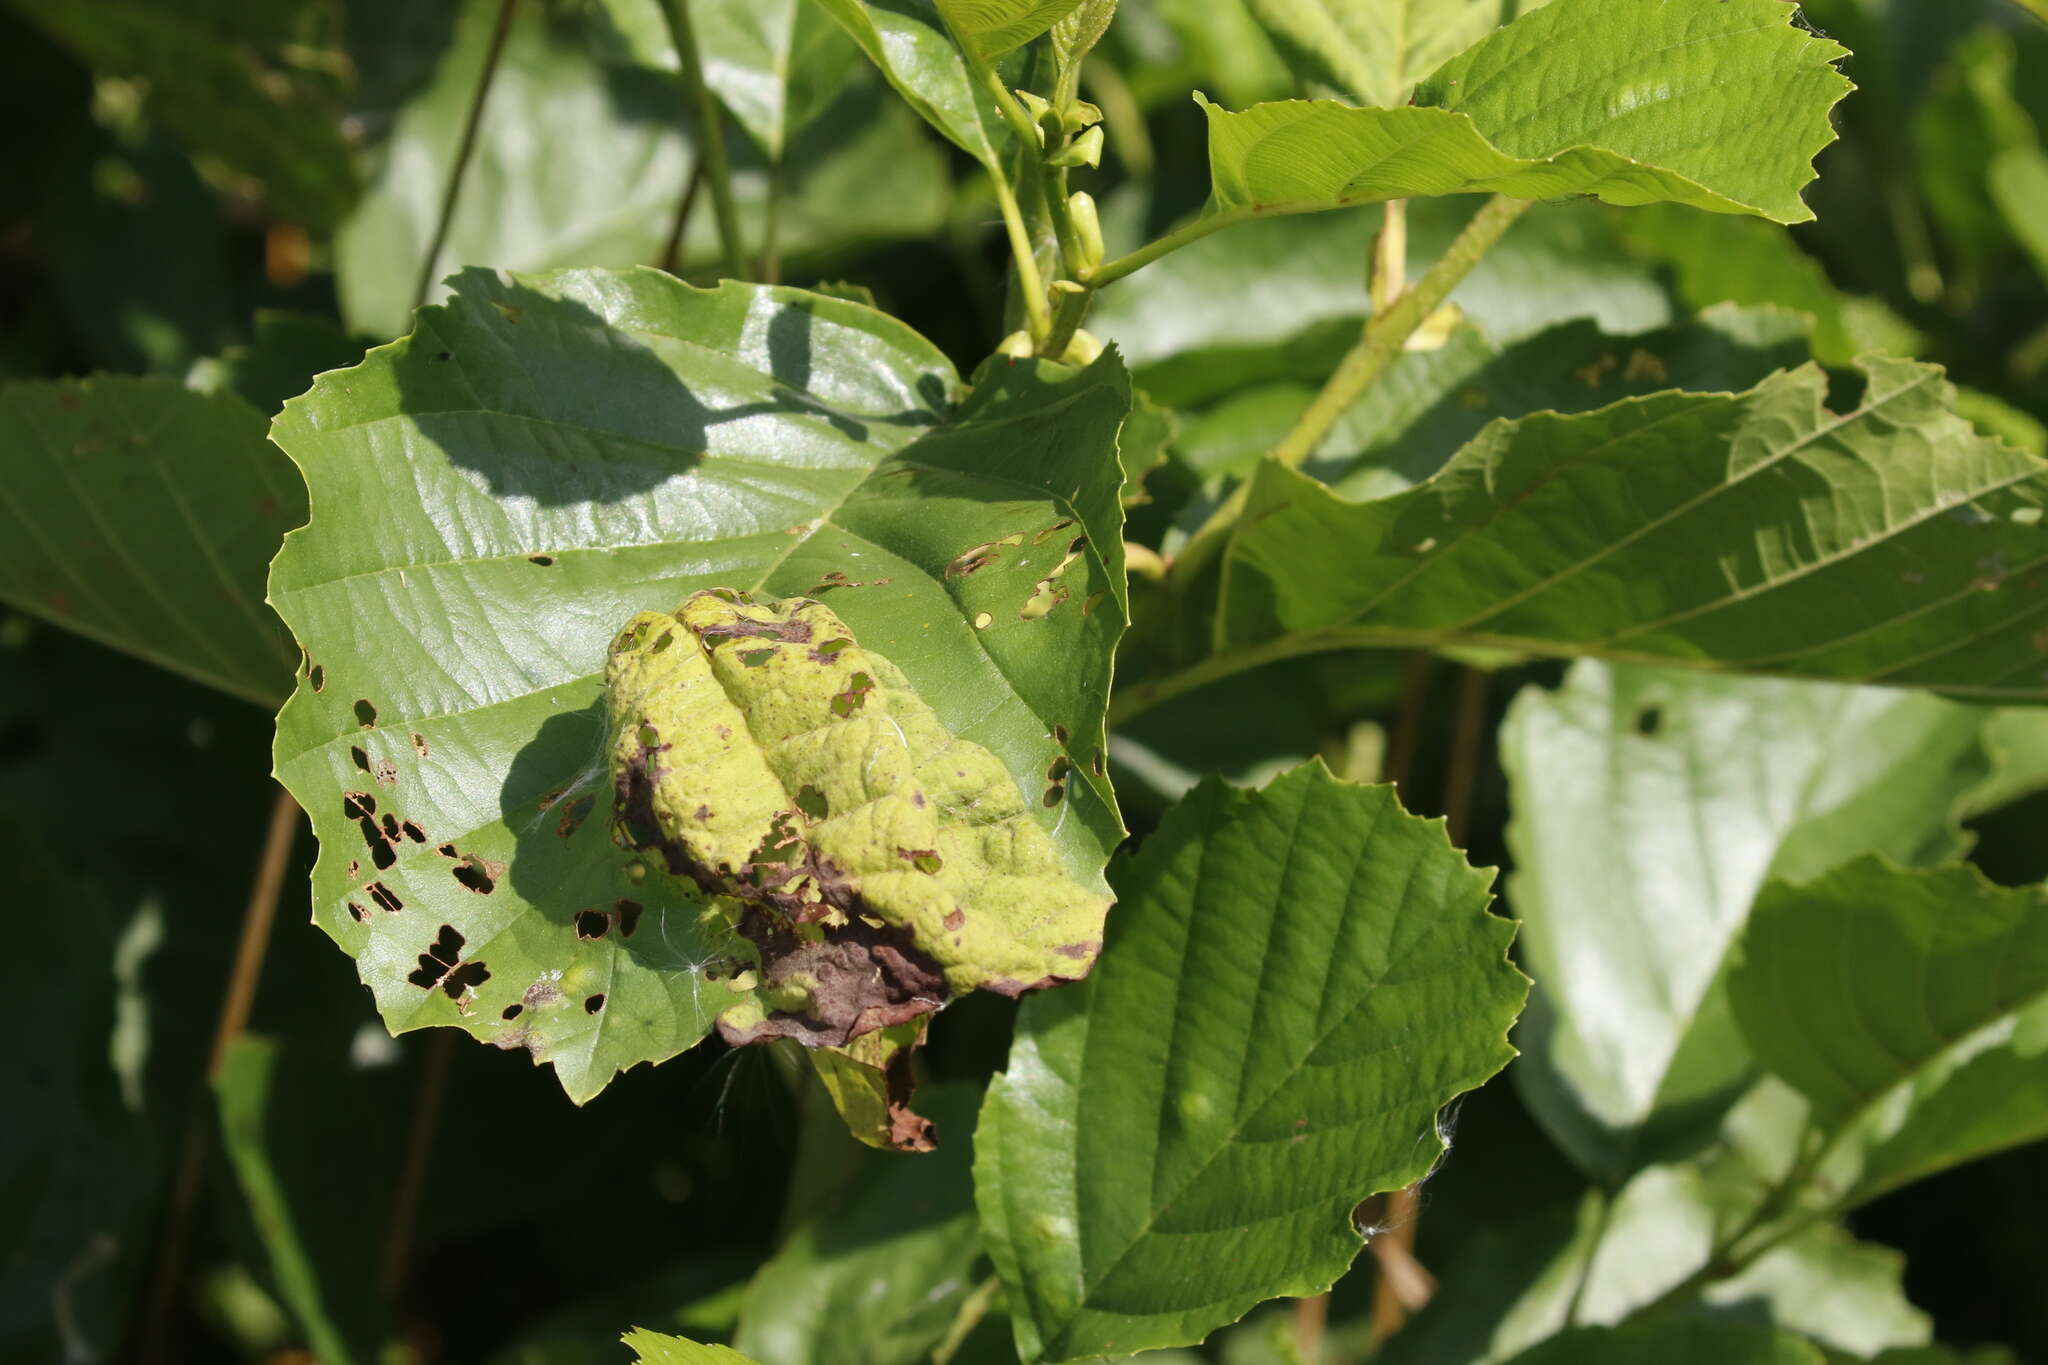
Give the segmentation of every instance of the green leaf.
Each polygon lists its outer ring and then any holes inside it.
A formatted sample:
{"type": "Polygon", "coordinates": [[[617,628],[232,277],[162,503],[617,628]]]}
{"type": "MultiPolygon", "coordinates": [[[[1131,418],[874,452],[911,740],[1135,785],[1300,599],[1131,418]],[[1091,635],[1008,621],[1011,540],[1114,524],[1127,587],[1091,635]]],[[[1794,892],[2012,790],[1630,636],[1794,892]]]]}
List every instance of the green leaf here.
{"type": "Polygon", "coordinates": [[[63,0],[9,0],[12,6],[98,71],[134,80],[146,90],[149,113],[195,153],[218,158],[230,170],[258,181],[276,214],[310,228],[329,228],[345,214],[359,186],[340,120],[346,92],[346,63],[336,49],[338,9],[319,0],[106,0],[86,8],[63,0]]]}
{"type": "Polygon", "coordinates": [[[1968,865],[1906,871],[1866,858],[1804,884],[1773,883],[1759,898],[1728,985],[1733,1011],[1751,1050],[1765,1067],[1807,1096],[1816,1128],[1830,1144],[1846,1144],[1854,1163],[1853,1176],[1832,1181],[1836,1201],[1848,1206],[1935,1171],[2048,1134],[2048,889],[1997,887],[1968,865]]]}
{"type": "Polygon", "coordinates": [[[973,1202],[971,1137],[979,1093],[960,1087],[937,1087],[921,1097],[937,1124],[942,1138],[935,1154],[916,1157],[870,1152],[848,1183],[842,1200],[804,1220],[750,1282],[735,1342],[737,1349],[767,1365],[921,1365],[941,1340],[985,1269],[980,1263],[979,1229],[973,1202]]]}
{"type": "Polygon", "coordinates": [[[1234,114],[1201,99],[1209,120],[1212,219],[1317,211],[1396,198],[1486,192],[1533,200],[1585,193],[1622,206],[1672,201],[1721,213],[1752,214],[1788,223],[1812,218],[1799,193],[1813,177],[1811,158],[1833,138],[1827,112],[1851,87],[1832,65],[1845,49],[1795,28],[1780,0],[1678,0],[1648,9],[1632,0],[1555,0],[1496,33],[1443,67],[1417,91],[1417,107],[1374,110],[1321,101],[1260,104],[1234,114]]]}
{"type": "Polygon", "coordinates": [[[699,45],[704,79],[772,161],[780,157],[790,137],[822,113],[839,91],[860,54],[843,30],[809,0],[694,0],[690,15],[699,45]]]}
{"type": "MultiPolygon", "coordinates": [[[[1808,357],[1805,319],[1781,310],[1718,308],[1696,322],[1631,336],[1609,335],[1588,319],[1561,325],[1506,348],[1495,347],[1477,327],[1461,326],[1438,349],[1405,353],[1333,426],[1304,469],[1345,497],[1364,498],[1399,493],[1434,475],[1460,449],[1500,415],[1536,411],[1585,412],[1621,399],[1669,390],[1732,391],[1744,389],[1808,357]]],[[[1203,473],[1248,474],[1295,422],[1315,391],[1302,383],[1248,390],[1212,412],[1195,435],[1206,448],[1187,457],[1203,473]],[[1241,413],[1236,432],[1226,432],[1225,423],[1241,413]]]]}
{"type": "Polygon", "coordinates": [[[696,925],[702,894],[669,877],[633,878],[637,861],[610,839],[601,677],[613,635],[637,610],[671,611],[694,590],[713,587],[824,599],[865,645],[895,662],[949,729],[998,755],[1072,878],[1093,889],[1122,831],[1100,760],[1110,659],[1125,620],[1116,432],[1131,398],[1114,357],[1078,375],[1048,366],[1002,366],[967,397],[943,356],[904,326],[860,305],[784,288],[696,290],[649,269],[525,278],[466,271],[449,306],[423,309],[414,335],[320,381],[277,421],[275,437],[307,474],[317,512],[276,561],[272,598],[309,653],[312,667],[278,721],[276,771],[311,814],[322,846],[314,877],[315,919],[353,955],[394,1032],[443,1023],[550,1061],[573,1098],[588,1099],[623,1067],[667,1057],[695,1042],[733,997],[696,925]]]}
{"type": "Polygon", "coordinates": [[[1991,197],[2003,215],[2007,226],[2026,252],[2044,281],[2048,281],[2048,153],[2036,145],[2013,148],[1999,154],[1991,163],[1989,177],[1991,197]]]}
{"type": "Polygon", "coordinates": [[[269,417],[276,415],[285,401],[305,391],[315,374],[357,363],[367,344],[349,335],[333,321],[320,315],[260,309],[251,319],[249,340],[195,363],[186,377],[187,385],[203,393],[230,391],[269,417]]]}
{"type": "MultiPolygon", "coordinates": [[[[1125,351],[1139,385],[1164,404],[1187,408],[1269,379],[1305,383],[1304,375],[1327,372],[1356,340],[1369,308],[1364,246],[1377,226],[1375,209],[1248,222],[1174,252],[1103,293],[1089,326],[1125,351]],[[1238,286],[1254,272],[1260,288],[1247,292],[1238,286]]],[[[1568,319],[1588,316],[1610,333],[1644,332],[1675,320],[1669,298],[1649,270],[1627,259],[1616,224],[1630,218],[1589,202],[1566,202],[1520,218],[1461,284],[1453,300],[1497,344],[1507,345],[1568,319]]],[[[1419,200],[1408,205],[1411,265],[1419,271],[1437,258],[1470,216],[1470,200],[1419,200]]]]}
{"type": "Polygon", "coordinates": [[[0,1127],[0,1188],[6,1189],[8,1213],[0,1227],[0,1355],[16,1360],[92,1360],[110,1358],[120,1347],[125,1309],[140,1278],[156,1215],[158,1163],[166,1157],[141,1117],[141,1095],[123,1095],[109,1046],[118,1035],[115,970],[122,936],[96,897],[52,856],[63,844],[9,812],[0,815],[0,855],[10,870],[9,927],[35,949],[8,954],[0,979],[9,999],[46,1037],[40,1046],[20,1048],[0,1075],[0,1100],[9,1118],[0,1127]],[[51,932],[51,908],[62,907],[61,932],[51,932]]]}
{"type": "Polygon", "coordinates": [[[2011,35],[1987,26],[1972,32],[1936,77],[1934,86],[1912,117],[1914,160],[1929,216],[1938,223],[1962,273],[1976,285],[1981,272],[2006,245],[2008,229],[1986,188],[1992,164],[2005,149],[2036,145],[2037,137],[2031,118],[2013,95],[2016,50],[2011,35]]]}
{"type": "MultiPolygon", "coordinates": [[[[694,158],[676,77],[646,65],[603,63],[580,29],[553,24],[544,5],[520,5],[496,73],[462,194],[432,276],[429,301],[445,297],[444,277],[469,264],[516,270],[654,264],[661,259],[694,158]]],[[[454,38],[423,90],[405,103],[373,162],[371,187],[336,239],[336,269],[343,315],[352,329],[386,338],[404,333],[454,154],[496,19],[497,0],[468,0],[457,17],[454,38]]],[[[784,257],[799,260],[877,240],[922,235],[942,223],[950,194],[943,152],[870,78],[848,87],[829,114],[789,141],[781,236],[784,257]]],[[[749,145],[734,148],[734,188],[746,240],[759,240],[769,181],[765,162],[749,145]]],[[[714,214],[694,213],[678,255],[685,272],[721,258],[714,214]]]]}
{"type": "Polygon", "coordinates": [[[972,74],[964,56],[949,36],[932,0],[816,0],[849,33],[900,96],[933,127],[993,173],[1002,174],[1001,156],[1009,135],[991,95],[972,74]]]}
{"type": "Polygon", "coordinates": [[[1900,360],[1869,360],[1861,401],[1839,414],[1826,409],[1827,376],[1809,365],[1736,395],[1660,394],[1577,416],[1537,415],[1491,426],[1423,486],[1379,501],[1349,504],[1304,475],[1269,462],[1259,469],[1229,551],[1218,635],[1224,643],[1267,656],[1354,645],[1459,645],[1926,687],[1986,699],[2048,696],[2048,662],[2041,653],[2047,463],[1978,435],[1952,411],[1939,369],[1900,360]]]}
{"type": "Polygon", "coordinates": [[[1810,314],[1814,318],[1813,357],[1831,367],[1846,368],[1868,353],[1908,356],[1922,343],[1914,329],[1877,300],[1846,294],[1833,285],[1818,261],[1803,251],[1785,227],[1768,221],[1707,217],[1676,205],[1654,206],[1616,217],[1615,228],[1625,253],[1670,271],[1677,295],[1688,309],[1701,311],[1722,303],[1778,307],[1810,314]]]}
{"type": "Polygon", "coordinates": [[[6,526],[6,550],[0,550],[0,598],[68,629],[264,706],[274,706],[285,693],[297,652],[263,600],[264,571],[285,532],[305,521],[305,493],[292,470],[265,438],[263,416],[230,394],[200,395],[167,380],[102,376],[87,379],[0,385],[1,525],[6,526]]]}
{"type": "Polygon", "coordinates": [[[330,1314],[310,1246],[301,1231],[273,1161],[267,1131],[276,1097],[273,1093],[282,1055],[276,1042],[247,1036],[238,1039],[223,1055],[213,1082],[220,1113],[221,1139],[283,1297],[306,1335],[306,1341],[323,1365],[348,1365],[357,1358],[330,1314]]]}
{"type": "Polygon", "coordinates": [[[1044,34],[1078,8],[1083,0],[932,0],[960,40],[988,59],[1000,56],[1044,34]]]}
{"type": "Polygon", "coordinates": [[[1764,1328],[1699,1322],[1651,1321],[1617,1328],[1593,1327],[1565,1331],[1513,1359],[1513,1365],[1687,1365],[1826,1365],[1819,1349],[1793,1335],[1764,1328]]]}
{"type": "Polygon", "coordinates": [[[1251,0],[1251,9],[1301,79],[1363,104],[1392,108],[1406,103],[1416,84],[1438,66],[1493,30],[1503,19],[1501,0],[1251,0]]]}
{"type": "Polygon", "coordinates": [[[637,1365],[758,1365],[753,1361],[726,1346],[702,1344],[678,1337],[643,1329],[635,1329],[623,1336],[622,1341],[635,1352],[637,1365]]]}
{"type": "Polygon", "coordinates": [[[1932,864],[1965,849],[1957,808],[1990,771],[1981,709],[1893,690],[1705,675],[1584,662],[1555,693],[1531,687],[1519,694],[1501,730],[1501,760],[1510,780],[1511,905],[1523,923],[1521,959],[1537,982],[1514,1074],[1537,1116],[1583,1168],[1606,1184],[1712,1123],[1754,1070],[1727,1011],[1719,980],[1757,894],[1772,875],[1810,877],[1867,852],[1932,864]]]}
{"type": "MultiPolygon", "coordinates": [[[[996,754],[948,728],[895,662],[862,641],[829,605],[806,598],[765,602],[721,587],[693,594],[674,612],[642,612],[627,623],[611,647],[606,676],[608,788],[618,793],[614,840],[641,852],[649,869],[707,893],[713,905],[700,925],[731,965],[736,1001],[719,1016],[720,1032],[733,1044],[784,1036],[833,1048],[925,1015],[953,996],[984,988],[1010,997],[1085,975],[1098,952],[1109,896],[1073,881],[1033,810],[1063,803],[1073,763],[1055,757],[1040,801],[1029,804],[996,754]]],[[[1032,593],[1020,615],[1057,605],[1069,591],[1064,584],[1032,593]]],[[[1054,583],[1089,545],[1083,533],[1045,583],[1054,583]]],[[[969,561],[994,560],[998,551],[984,546],[969,561]]]]}
{"type": "Polygon", "coordinates": [[[1317,764],[1293,770],[1257,793],[1206,782],[1178,806],[1115,878],[1120,901],[1102,962],[1084,985],[1034,998],[1023,1009],[1006,1072],[992,1084],[977,1135],[976,1187],[986,1244],[1007,1286],[1019,1350],[1025,1360],[1063,1360],[1191,1343],[1267,1298],[1327,1290],[1363,1245],[1351,1215],[1364,1196],[1418,1179],[1442,1151],[1435,1116],[1453,1097],[1492,1076],[1511,1055],[1504,1038],[1527,985],[1503,957],[1513,926],[1486,913],[1489,873],[1469,867],[1436,824],[1403,813],[1390,788],[1341,784],[1317,764]]]}
{"type": "MultiPolygon", "coordinates": [[[[1760,1191],[1753,1174],[1721,1159],[1704,1168],[1690,1164],[1647,1167],[1616,1192],[1589,1191],[1576,1208],[1539,1209],[1476,1238],[1457,1253],[1458,1272],[1386,1348],[1382,1365],[1413,1365],[1448,1360],[1490,1365],[1540,1343],[1568,1320],[1585,1325],[1620,1324],[1708,1266],[1719,1231],[1748,1212],[1760,1191]]],[[[1902,1283],[1906,1258],[1894,1249],[1857,1241],[1836,1225],[1823,1223],[1806,1230],[1737,1273],[1716,1279],[1701,1293],[1669,1307],[1693,1320],[1746,1321],[1802,1334],[1829,1348],[1864,1356],[1890,1347],[1922,1345],[1930,1339],[1931,1321],[1907,1300],[1902,1283]]]]}

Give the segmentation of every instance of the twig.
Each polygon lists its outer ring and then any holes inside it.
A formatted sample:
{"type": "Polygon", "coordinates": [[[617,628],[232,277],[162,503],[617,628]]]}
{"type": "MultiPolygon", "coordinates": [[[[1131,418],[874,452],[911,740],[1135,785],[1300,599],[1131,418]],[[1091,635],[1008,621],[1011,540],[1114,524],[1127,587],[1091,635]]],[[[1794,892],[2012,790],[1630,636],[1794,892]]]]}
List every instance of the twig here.
{"type": "Polygon", "coordinates": [[[501,0],[496,22],[443,192],[435,229],[423,259],[413,298],[413,308],[417,309],[425,303],[434,282],[434,272],[451,227],[453,215],[474,149],[487,97],[504,49],[516,6],[516,0],[501,0]]]}
{"type": "Polygon", "coordinates": [[[280,897],[284,873],[298,825],[299,808],[288,792],[280,790],[275,797],[243,919],[237,950],[223,999],[201,1092],[188,1118],[159,1236],[152,1287],[137,1347],[137,1357],[147,1365],[163,1360],[171,1337],[171,1321],[184,1268],[185,1254],[210,1152],[212,1103],[210,1087],[229,1048],[246,1029],[280,897]]]}
{"type": "Polygon", "coordinates": [[[688,10],[688,0],[665,0],[662,7],[680,63],[684,84],[696,117],[699,155],[709,181],[727,276],[736,279],[747,279],[740,229],[731,184],[731,169],[723,131],[723,120],[717,100],[703,79],[701,60],[688,10]]]}
{"type": "Polygon", "coordinates": [[[676,274],[684,237],[705,180],[704,157],[699,154],[686,181],[659,263],[661,269],[670,274],[676,274]]]}
{"type": "MultiPolygon", "coordinates": [[[[1321,443],[1337,420],[1397,360],[1410,336],[1439,307],[1502,234],[1528,209],[1530,202],[1497,194],[1482,208],[1439,259],[1385,311],[1373,314],[1356,344],[1288,434],[1270,451],[1268,459],[1289,468],[1299,468],[1321,443]]],[[[1175,561],[1175,579],[1189,583],[1215,556],[1247,505],[1252,480],[1247,477],[1194,534],[1175,561]]]]}

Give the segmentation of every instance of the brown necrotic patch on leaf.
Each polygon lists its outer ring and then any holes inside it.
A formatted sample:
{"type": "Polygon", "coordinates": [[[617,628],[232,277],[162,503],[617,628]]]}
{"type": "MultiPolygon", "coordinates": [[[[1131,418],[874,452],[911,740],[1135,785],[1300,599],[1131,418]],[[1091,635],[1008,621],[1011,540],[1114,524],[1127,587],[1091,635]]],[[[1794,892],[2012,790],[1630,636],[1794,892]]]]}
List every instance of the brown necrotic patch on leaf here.
{"type": "Polygon", "coordinates": [[[762,1020],[738,1025],[721,1016],[720,1035],[736,1046],[786,1036],[810,1046],[842,1046],[861,1034],[908,1021],[940,1008],[948,994],[941,964],[916,945],[908,930],[872,924],[856,913],[841,925],[826,926],[820,934],[798,932],[773,913],[757,905],[746,908],[739,930],[759,951],[761,983],[768,989],[800,983],[810,994],[807,1013],[770,1013],[762,1020]]]}

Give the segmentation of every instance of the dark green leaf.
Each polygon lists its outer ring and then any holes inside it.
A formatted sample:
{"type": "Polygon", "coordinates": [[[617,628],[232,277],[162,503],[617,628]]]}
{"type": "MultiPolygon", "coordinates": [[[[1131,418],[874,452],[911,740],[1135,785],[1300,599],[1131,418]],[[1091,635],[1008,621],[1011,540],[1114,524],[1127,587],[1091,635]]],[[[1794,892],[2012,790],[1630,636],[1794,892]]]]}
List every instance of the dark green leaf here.
{"type": "Polygon", "coordinates": [[[1838,1200],[1849,1205],[1946,1167],[2048,1134],[2048,893],[2041,888],[1999,888],[1967,865],[1910,872],[1867,858],[1804,884],[1773,883],[1760,897],[1729,982],[1729,998],[1748,1045],[1763,1065],[1808,1097],[1817,1130],[1845,1159],[1845,1170],[1825,1165],[1838,1200]]]}
{"type": "Polygon", "coordinates": [[[1825,1365],[1819,1349],[1791,1334],[1760,1328],[1689,1322],[1657,1321],[1616,1328],[1581,1328],[1559,1334],[1541,1345],[1513,1358],[1513,1365],[1661,1365],[1825,1365]]]}
{"type": "Polygon", "coordinates": [[[101,376],[81,381],[21,382],[0,386],[0,518],[8,527],[5,552],[0,552],[0,598],[68,628],[264,706],[274,705],[286,690],[296,652],[264,601],[263,575],[285,532],[305,521],[305,493],[292,468],[265,439],[263,416],[230,394],[201,395],[167,380],[101,376]]]}
{"type": "Polygon", "coordinates": [[[1403,813],[1390,788],[1342,784],[1311,764],[1251,793],[1208,782],[1177,807],[1115,879],[1120,898],[1103,960],[1087,983],[1027,1003],[1005,1074],[992,1085],[977,1137],[976,1184],[986,1243],[1006,1284],[1020,1352],[1026,1360],[1063,1360],[1195,1342],[1268,1297],[1318,1293],[1344,1271],[1363,1244],[1351,1216],[1363,1197],[1419,1178],[1442,1151],[1435,1116],[1450,1099],[1491,1076],[1510,1056],[1504,1037],[1527,985],[1503,959],[1512,926],[1486,913],[1488,873],[1469,867],[1434,824],[1403,813]]]}
{"type": "Polygon", "coordinates": [[[1868,360],[1861,402],[1837,414],[1825,407],[1827,377],[1815,366],[1780,375],[1741,395],[1660,394],[1577,416],[1537,415],[1491,426],[1423,486],[1376,502],[1348,503],[1305,476],[1270,462],[1260,468],[1229,552],[1219,639],[1266,656],[1339,645],[1482,645],[1513,650],[1928,687],[1983,699],[2048,696],[2041,576],[2048,571],[2048,463],[1978,435],[1952,411],[1940,370],[1906,361],[1868,360]]]}
{"type": "Polygon", "coordinates": [[[972,1185],[972,1133],[980,1094],[970,1089],[944,1087],[920,1093],[920,1106],[931,1115],[939,1132],[938,1152],[924,1156],[869,1152],[837,1204],[806,1218],[749,1285],[735,1346],[764,1365],[918,1365],[927,1360],[987,1268],[981,1261],[972,1185]]]}

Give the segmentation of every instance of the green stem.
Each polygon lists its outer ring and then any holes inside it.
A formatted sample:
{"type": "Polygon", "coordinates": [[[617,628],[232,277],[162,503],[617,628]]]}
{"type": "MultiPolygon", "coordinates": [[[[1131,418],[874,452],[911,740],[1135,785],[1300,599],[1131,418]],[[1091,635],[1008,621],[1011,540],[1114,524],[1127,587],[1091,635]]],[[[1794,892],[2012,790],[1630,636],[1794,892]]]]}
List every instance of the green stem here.
{"type": "MultiPolygon", "coordinates": [[[[948,31],[976,77],[983,83],[1019,144],[1019,171],[1016,184],[1035,196],[1033,207],[1051,222],[1067,273],[1073,273],[1080,259],[1078,240],[1063,192],[1064,177],[1045,165],[1044,132],[985,57],[946,21],[948,31]]],[[[1027,314],[1033,318],[1033,337],[1043,343],[1052,324],[1045,305],[1043,277],[1037,270],[1035,256],[1028,261],[1020,255],[1018,268],[1027,314]],[[1045,321],[1043,328],[1037,322],[1041,316],[1045,321]]]]}
{"type": "Polygon", "coordinates": [[[1015,194],[1008,180],[994,169],[990,168],[990,181],[997,198],[1011,246],[1018,283],[1031,335],[1035,341],[1043,339],[1051,330],[1051,317],[1044,284],[1036,263],[1032,239],[1015,194]]]}
{"type": "Polygon", "coordinates": [[[1083,281],[1094,289],[1117,281],[1158,259],[1224,228],[1261,216],[1248,208],[1199,216],[1135,251],[1113,259],[1086,273],[1083,281]]]}
{"type": "Polygon", "coordinates": [[[1055,302],[1050,331],[1037,349],[1039,357],[1057,360],[1063,356],[1085,318],[1092,300],[1092,291],[1066,280],[1060,280],[1051,287],[1055,302]]]}
{"type": "MultiPolygon", "coordinates": [[[[1531,201],[1496,195],[1485,205],[1428,271],[1384,312],[1373,314],[1356,344],[1288,434],[1269,453],[1269,458],[1287,468],[1299,468],[1320,444],[1334,424],[1399,357],[1409,338],[1441,305],[1502,234],[1530,207],[1531,201]]],[[[1242,514],[1253,481],[1248,478],[1207,518],[1175,560],[1174,579],[1187,583],[1213,559],[1242,514]]]]}
{"type": "Polygon", "coordinates": [[[778,151],[769,169],[762,241],[758,273],[760,281],[770,284],[780,283],[781,266],[779,240],[781,219],[786,191],[786,165],[783,155],[778,151]]]}
{"type": "Polygon", "coordinates": [[[977,1286],[963,1301],[944,1337],[931,1353],[931,1365],[948,1365],[972,1331],[985,1316],[1001,1287],[1000,1279],[992,1274],[977,1286]]]}
{"type": "Polygon", "coordinates": [[[474,150],[486,101],[506,42],[516,6],[516,0],[502,0],[474,93],[468,109],[440,204],[435,228],[421,263],[412,305],[416,309],[425,303],[433,285],[436,266],[450,232],[453,215],[474,150]]]}
{"type": "Polygon", "coordinates": [[[724,138],[722,117],[717,100],[703,79],[701,60],[688,10],[688,0],[665,0],[663,10],[680,62],[684,84],[697,118],[699,150],[704,165],[719,229],[726,273],[732,279],[747,279],[736,204],[732,190],[730,162],[724,138]]]}

